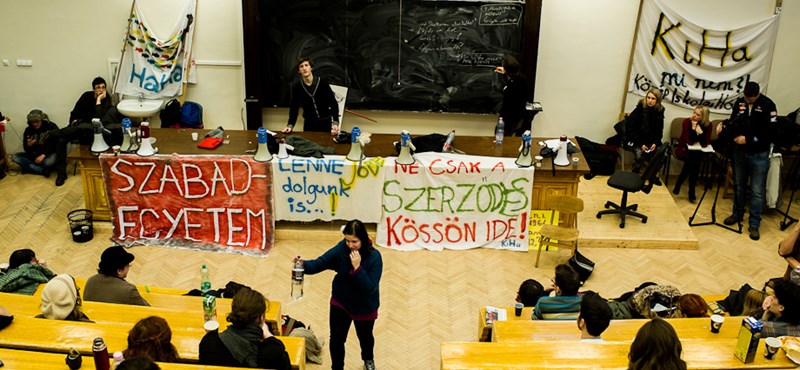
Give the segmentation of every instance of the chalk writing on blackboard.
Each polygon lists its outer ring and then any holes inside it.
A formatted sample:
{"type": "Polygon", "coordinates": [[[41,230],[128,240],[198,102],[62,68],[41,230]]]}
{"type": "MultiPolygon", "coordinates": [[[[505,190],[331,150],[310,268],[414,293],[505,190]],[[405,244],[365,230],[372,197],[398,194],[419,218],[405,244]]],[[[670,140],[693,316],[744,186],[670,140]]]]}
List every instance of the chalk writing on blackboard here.
{"type": "Polygon", "coordinates": [[[484,26],[501,25],[518,25],[522,16],[522,11],[519,6],[502,4],[489,4],[487,5],[482,5],[480,9],[480,25],[484,26]]]}
{"type": "Polygon", "coordinates": [[[520,56],[522,44],[522,23],[525,6],[523,2],[490,0],[475,1],[345,0],[267,0],[267,5],[261,14],[263,21],[266,58],[264,95],[262,102],[268,106],[288,106],[290,84],[298,79],[293,62],[300,56],[309,56],[314,62],[314,74],[323,77],[331,83],[348,87],[347,107],[353,109],[374,109],[484,113],[495,113],[502,99],[502,84],[494,70],[506,54],[520,56]]]}

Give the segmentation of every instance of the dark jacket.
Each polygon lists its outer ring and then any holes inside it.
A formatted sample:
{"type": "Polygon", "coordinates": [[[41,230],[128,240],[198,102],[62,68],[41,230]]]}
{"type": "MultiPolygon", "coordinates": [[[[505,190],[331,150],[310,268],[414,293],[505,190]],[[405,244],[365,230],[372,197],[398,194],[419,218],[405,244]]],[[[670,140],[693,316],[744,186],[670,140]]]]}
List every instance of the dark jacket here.
{"type": "Polygon", "coordinates": [[[56,146],[57,138],[50,138],[50,130],[58,130],[58,126],[55,124],[49,121],[42,120],[40,127],[36,129],[30,124],[25,129],[23,137],[23,145],[26,156],[30,159],[33,160],[40,155],[43,154],[47,155],[55,152],[56,146]],[[32,145],[28,146],[28,139],[32,139],[36,142],[32,145]]]}
{"type": "Polygon", "coordinates": [[[110,93],[102,100],[100,105],[96,105],[96,99],[93,91],[86,91],[79,98],[70,114],[69,123],[71,124],[76,121],[79,122],[91,122],[93,118],[102,118],[113,105],[112,99],[110,93]]]}
{"type": "Polygon", "coordinates": [[[344,239],[317,259],[304,261],[305,274],[315,274],[325,270],[332,270],[336,272],[332,285],[332,298],[341,304],[350,314],[359,315],[365,315],[376,311],[380,304],[379,295],[379,288],[382,271],[382,258],[379,251],[373,248],[367,255],[362,254],[361,264],[357,270],[353,270],[349,255],[350,251],[344,239]]]}
{"type": "Polygon", "coordinates": [[[514,133],[519,131],[525,114],[526,94],[526,84],[525,79],[519,75],[512,78],[504,88],[502,105],[500,111],[500,117],[502,117],[506,126],[504,129],[506,133],[514,133]]]}
{"type": "Polygon", "coordinates": [[[692,128],[691,118],[687,118],[682,121],[682,128],[681,135],[678,141],[678,144],[676,148],[676,154],[679,159],[686,160],[688,153],[688,145],[692,145],[698,143],[703,147],[708,146],[711,140],[711,136],[714,125],[708,124],[707,128],[702,126],[702,122],[698,123],[703,131],[703,133],[699,134],[694,130],[692,128]]]}
{"type": "Polygon", "coordinates": [[[768,151],[777,122],[777,108],[773,101],[764,95],[762,93],[752,105],[752,107],[748,113],[748,105],[742,96],[736,101],[729,121],[725,128],[732,130],[731,136],[734,138],[739,135],[744,135],[746,139],[746,144],[736,146],[748,153],[759,153],[768,151]]]}
{"type": "MultiPolygon", "coordinates": [[[[219,337],[219,331],[209,331],[202,339],[199,346],[199,363],[207,365],[227,366],[240,367],[246,367],[235,359],[219,337]]],[[[259,343],[258,359],[257,360],[259,368],[263,368],[283,370],[287,370],[291,369],[291,363],[283,342],[274,337],[269,337],[259,343]]]]}
{"type": "Polygon", "coordinates": [[[319,121],[326,121],[329,125],[333,122],[339,122],[339,116],[338,105],[333,92],[329,84],[324,80],[319,77],[315,77],[311,86],[306,86],[302,80],[295,83],[291,90],[291,103],[289,113],[289,118],[287,126],[294,127],[297,119],[299,107],[303,107],[303,117],[305,121],[309,123],[319,121]]]}
{"type": "Polygon", "coordinates": [[[653,144],[661,146],[664,128],[664,110],[660,111],[654,108],[645,108],[640,101],[625,121],[626,138],[625,143],[633,143],[633,147],[649,146],[653,144]]]}

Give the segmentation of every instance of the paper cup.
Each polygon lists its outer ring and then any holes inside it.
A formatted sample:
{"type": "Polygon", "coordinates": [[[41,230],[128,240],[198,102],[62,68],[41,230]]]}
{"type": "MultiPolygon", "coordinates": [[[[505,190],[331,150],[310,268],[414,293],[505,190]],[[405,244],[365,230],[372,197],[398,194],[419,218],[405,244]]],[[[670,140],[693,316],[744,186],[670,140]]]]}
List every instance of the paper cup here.
{"type": "Polygon", "coordinates": [[[514,304],[515,311],[515,316],[520,317],[522,313],[522,310],[524,306],[523,303],[518,303],[520,302],[514,304]]]}
{"type": "Polygon", "coordinates": [[[207,332],[216,331],[219,329],[219,322],[214,320],[212,320],[205,322],[204,327],[204,328],[207,332]]]}
{"type": "Polygon", "coordinates": [[[191,135],[192,140],[196,142],[199,138],[199,134],[196,132],[192,132],[191,135]]]}
{"type": "Polygon", "coordinates": [[[766,359],[772,360],[777,353],[780,348],[782,344],[781,340],[777,338],[773,337],[769,337],[765,339],[765,343],[766,349],[764,355],[766,359]]]}
{"type": "Polygon", "coordinates": [[[711,332],[714,333],[719,333],[721,327],[724,322],[724,317],[720,315],[715,314],[710,317],[711,323],[711,332]]]}

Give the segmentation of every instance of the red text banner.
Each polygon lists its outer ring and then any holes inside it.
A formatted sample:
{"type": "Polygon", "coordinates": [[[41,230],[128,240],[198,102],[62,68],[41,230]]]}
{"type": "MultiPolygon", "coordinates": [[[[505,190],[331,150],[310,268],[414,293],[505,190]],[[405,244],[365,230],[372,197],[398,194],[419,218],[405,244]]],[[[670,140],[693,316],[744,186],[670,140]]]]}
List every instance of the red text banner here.
{"type": "Polygon", "coordinates": [[[273,191],[270,164],[253,161],[250,156],[190,156],[182,155],[142,157],[134,155],[103,155],[99,156],[114,227],[112,240],[126,246],[138,244],[221,251],[264,256],[270,251],[274,241],[273,191]]]}
{"type": "Polygon", "coordinates": [[[382,216],[377,229],[377,245],[402,250],[419,250],[466,249],[482,247],[520,251],[527,251],[533,176],[532,168],[518,168],[514,158],[483,157],[438,153],[422,153],[414,156],[417,163],[410,165],[395,164],[394,158],[387,158],[383,189],[382,216]]]}

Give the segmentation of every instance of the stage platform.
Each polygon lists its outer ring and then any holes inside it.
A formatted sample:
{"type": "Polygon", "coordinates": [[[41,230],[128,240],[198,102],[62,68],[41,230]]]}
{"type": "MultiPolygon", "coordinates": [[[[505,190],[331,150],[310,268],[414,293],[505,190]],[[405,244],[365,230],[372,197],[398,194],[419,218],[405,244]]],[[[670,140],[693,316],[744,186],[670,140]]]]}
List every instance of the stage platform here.
{"type": "Polygon", "coordinates": [[[619,204],[622,196],[622,192],[607,185],[608,176],[597,176],[590,180],[581,179],[578,188],[578,196],[585,201],[584,211],[578,215],[578,226],[580,230],[579,247],[635,248],[658,249],[698,249],[698,240],[688,223],[687,219],[676,204],[671,194],[666,186],[654,186],[650,194],[640,192],[629,194],[628,204],[639,204],[638,211],[648,216],[648,223],[642,223],[638,217],[626,217],[625,227],[620,229],[620,215],[605,215],[599,220],[596,216],[597,212],[605,209],[604,205],[609,200],[619,204]]]}

